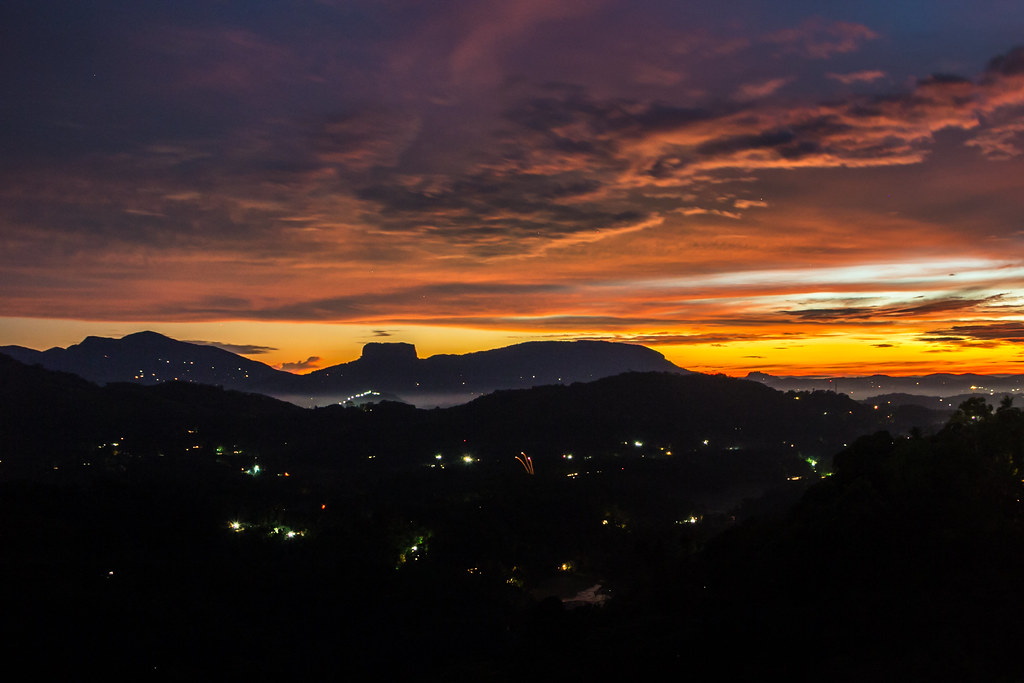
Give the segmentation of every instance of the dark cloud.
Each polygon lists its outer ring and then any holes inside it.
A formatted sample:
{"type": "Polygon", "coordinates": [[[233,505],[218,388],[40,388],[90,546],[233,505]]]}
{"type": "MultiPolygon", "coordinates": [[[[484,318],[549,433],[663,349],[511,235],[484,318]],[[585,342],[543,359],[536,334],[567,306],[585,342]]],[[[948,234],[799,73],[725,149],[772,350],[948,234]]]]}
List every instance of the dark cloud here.
{"type": "Polygon", "coordinates": [[[496,310],[507,310],[523,297],[535,299],[565,291],[563,287],[549,284],[533,285],[510,283],[440,283],[371,294],[360,294],[301,301],[272,308],[257,309],[250,312],[253,317],[264,320],[346,320],[356,322],[383,317],[402,322],[418,322],[416,315],[429,310],[431,320],[461,319],[478,315],[487,315],[496,310]]]}
{"type": "Polygon", "coordinates": [[[770,149],[781,157],[795,159],[801,156],[812,153],[821,148],[814,140],[799,140],[797,130],[790,128],[779,129],[763,131],[754,135],[745,135],[718,139],[709,141],[700,145],[695,148],[696,155],[707,157],[715,157],[750,150],[770,149]]]}
{"type": "Polygon", "coordinates": [[[392,336],[392,333],[386,330],[372,330],[372,335],[375,337],[388,337],[392,336]]]}
{"type": "Polygon", "coordinates": [[[885,77],[885,72],[878,70],[864,70],[847,73],[827,73],[826,77],[836,80],[845,85],[849,85],[857,83],[869,83],[885,77]]]}
{"type": "Polygon", "coordinates": [[[498,172],[491,171],[442,180],[432,177],[361,187],[356,193],[359,198],[373,203],[379,212],[378,225],[385,230],[432,236],[452,244],[469,246],[489,253],[528,251],[531,243],[598,231],[615,230],[641,224],[653,215],[641,205],[593,197],[602,189],[601,181],[578,172],[530,173],[510,170],[498,172]]]}
{"type": "Polygon", "coordinates": [[[304,361],[292,362],[285,362],[280,365],[279,369],[290,372],[303,370],[314,369],[318,367],[321,358],[317,356],[311,356],[304,361]]]}
{"type": "Polygon", "coordinates": [[[240,355],[259,355],[273,352],[278,350],[278,348],[258,345],[238,344],[234,344],[221,342],[197,340],[190,340],[185,343],[216,347],[240,355]]]}
{"type": "Polygon", "coordinates": [[[623,334],[596,336],[587,336],[586,339],[595,339],[603,341],[617,341],[648,345],[688,345],[707,344],[712,346],[721,347],[728,344],[781,339],[792,336],[788,333],[769,332],[759,333],[746,333],[714,332],[691,334],[682,334],[670,332],[643,334],[623,334]]]}
{"type": "Polygon", "coordinates": [[[806,20],[797,27],[782,30],[768,36],[768,42],[777,44],[786,50],[799,53],[807,57],[817,59],[826,59],[836,54],[848,53],[858,49],[864,42],[880,38],[879,34],[862,24],[844,21],[831,22],[820,18],[812,18],[806,20]]]}
{"type": "Polygon", "coordinates": [[[377,108],[363,110],[333,117],[325,122],[312,143],[316,155],[321,161],[341,168],[343,173],[364,172],[376,166],[394,167],[400,162],[402,155],[417,138],[422,124],[419,116],[410,110],[377,108]]]}
{"type": "Polygon", "coordinates": [[[899,318],[906,318],[910,319],[938,314],[986,308],[997,303],[1004,297],[1000,294],[981,298],[965,298],[955,297],[943,298],[920,303],[898,305],[803,309],[782,311],[783,313],[801,321],[814,322],[865,321],[899,318]]]}
{"type": "Polygon", "coordinates": [[[948,328],[930,331],[921,337],[923,341],[956,343],[977,341],[986,342],[1001,342],[1024,343],[1024,322],[993,322],[986,323],[963,325],[954,325],[948,328]]]}
{"type": "Polygon", "coordinates": [[[1004,55],[999,55],[990,60],[985,69],[985,74],[987,78],[1024,75],[1024,46],[1017,46],[1004,55]]]}

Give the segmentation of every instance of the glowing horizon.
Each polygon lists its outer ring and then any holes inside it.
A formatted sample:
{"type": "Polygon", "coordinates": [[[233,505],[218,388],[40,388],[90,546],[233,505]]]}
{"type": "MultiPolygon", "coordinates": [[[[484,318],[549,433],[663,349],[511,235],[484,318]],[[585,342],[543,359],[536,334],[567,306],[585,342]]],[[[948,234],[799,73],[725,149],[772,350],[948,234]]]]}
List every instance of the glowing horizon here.
{"type": "Polygon", "coordinates": [[[78,343],[88,336],[118,338],[147,329],[183,341],[218,346],[278,369],[301,374],[357,359],[365,342],[402,342],[415,344],[420,359],[441,354],[461,354],[504,347],[525,341],[595,339],[644,345],[657,351],[678,366],[697,372],[743,376],[751,372],[798,376],[922,375],[936,372],[990,374],[1024,374],[1020,361],[1003,362],[990,348],[953,348],[943,351],[925,347],[911,339],[895,344],[879,341],[883,336],[864,334],[857,339],[835,336],[806,336],[745,342],[737,349],[715,342],[679,344],[651,344],[641,335],[537,334],[507,330],[467,330],[405,326],[388,332],[350,325],[232,322],[204,323],[105,323],[1,319],[8,334],[5,345],[16,345],[39,350],[78,343]],[[930,354],[944,355],[940,363],[921,360],[930,354]],[[270,341],[258,347],[244,341],[256,338],[270,341]]]}

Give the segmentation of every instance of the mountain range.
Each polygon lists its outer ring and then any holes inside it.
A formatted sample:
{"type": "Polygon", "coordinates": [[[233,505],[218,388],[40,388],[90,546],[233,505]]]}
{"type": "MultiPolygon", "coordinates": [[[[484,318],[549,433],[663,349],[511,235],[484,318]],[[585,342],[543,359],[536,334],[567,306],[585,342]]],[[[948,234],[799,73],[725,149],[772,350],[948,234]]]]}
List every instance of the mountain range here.
{"type": "MultiPolygon", "coordinates": [[[[366,343],[359,359],[300,375],[282,371],[215,346],[179,341],[148,330],[117,339],[91,336],[72,346],[39,351],[19,346],[0,346],[1,352],[23,363],[71,373],[98,384],[126,382],[147,385],[182,381],[271,396],[305,407],[384,400],[403,401],[423,408],[456,405],[499,390],[587,382],[628,372],[661,372],[691,374],[652,349],[634,344],[598,341],[537,341],[460,355],[442,354],[420,359],[412,343],[366,343]]],[[[966,397],[983,394],[993,401],[1024,392],[1024,375],[935,374],[899,377],[880,375],[848,377],[776,376],[752,371],[746,378],[782,391],[831,391],[846,394],[858,401],[886,403],[893,406],[910,404],[950,413],[966,397]]]]}
{"type": "Polygon", "coordinates": [[[458,404],[497,390],[590,381],[630,371],[688,373],[654,350],[638,345],[599,341],[527,342],[497,349],[460,355],[437,355],[420,359],[413,345],[405,343],[366,343],[359,359],[301,375],[284,372],[217,347],[175,340],[146,330],[117,339],[89,336],[77,345],[40,351],[18,346],[0,346],[0,351],[23,363],[75,374],[98,384],[125,382],[148,385],[178,381],[220,386],[226,389],[269,395],[307,407],[358,401],[364,395],[401,400],[424,408],[458,404]]]}
{"type": "Polygon", "coordinates": [[[890,376],[878,374],[866,376],[774,376],[759,372],[751,372],[745,377],[783,391],[809,391],[822,390],[843,393],[857,400],[882,399],[892,400],[895,394],[916,399],[901,402],[914,402],[936,408],[955,408],[958,403],[972,395],[983,395],[997,399],[1005,395],[1016,395],[1024,392],[1024,375],[1014,374],[1000,374],[990,375],[937,373],[913,376],[890,376]],[[919,400],[925,397],[942,400],[919,400]]]}
{"type": "Polygon", "coordinates": [[[88,466],[121,467],[127,457],[168,464],[182,457],[200,467],[225,459],[248,462],[257,455],[261,464],[279,463],[280,471],[311,468],[433,464],[438,453],[457,462],[467,453],[490,460],[499,457],[515,468],[514,456],[524,450],[548,468],[568,453],[639,457],[737,457],[759,462],[765,453],[772,453],[771,463],[802,457],[827,458],[860,434],[886,428],[900,433],[936,422],[928,411],[877,410],[832,392],[784,393],[751,381],[718,375],[671,372],[627,372],[589,382],[497,391],[464,404],[429,411],[395,401],[359,407],[333,405],[309,409],[255,393],[234,391],[193,382],[111,383],[101,386],[70,373],[30,366],[0,354],[0,440],[4,445],[3,471],[79,470],[88,466]]]}

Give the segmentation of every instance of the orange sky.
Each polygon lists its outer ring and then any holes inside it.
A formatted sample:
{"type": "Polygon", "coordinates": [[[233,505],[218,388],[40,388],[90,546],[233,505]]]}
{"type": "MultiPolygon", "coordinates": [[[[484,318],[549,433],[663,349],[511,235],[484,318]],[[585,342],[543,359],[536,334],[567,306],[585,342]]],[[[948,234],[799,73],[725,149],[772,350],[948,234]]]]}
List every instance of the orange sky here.
{"type": "Polygon", "coordinates": [[[336,3],[325,0],[285,10],[271,2],[211,15],[202,3],[183,1],[172,16],[141,6],[106,14],[72,3],[28,4],[8,20],[20,28],[0,77],[0,118],[0,343],[41,348],[150,329],[184,340],[215,342],[250,351],[253,359],[299,371],[354,359],[365,341],[413,341],[422,356],[493,348],[531,339],[606,339],[645,343],[683,367],[706,372],[796,374],[1020,372],[1024,331],[1024,48],[1019,47],[1024,8],[996,1],[959,9],[943,3],[860,3],[854,7],[744,1],[726,18],[710,3],[575,1],[569,2],[336,3]]]}

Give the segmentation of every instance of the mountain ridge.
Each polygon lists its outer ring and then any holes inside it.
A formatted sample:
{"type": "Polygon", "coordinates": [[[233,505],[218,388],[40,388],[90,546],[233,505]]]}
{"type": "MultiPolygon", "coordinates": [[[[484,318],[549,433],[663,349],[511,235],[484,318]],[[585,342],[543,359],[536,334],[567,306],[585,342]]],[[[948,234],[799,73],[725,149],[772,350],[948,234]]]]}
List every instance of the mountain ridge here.
{"type": "Polygon", "coordinates": [[[861,376],[775,376],[759,372],[750,372],[745,378],[757,381],[779,390],[817,390],[838,391],[858,400],[889,394],[903,394],[944,398],[972,394],[988,394],[993,396],[1003,393],[1015,394],[1024,393],[1024,375],[1004,374],[981,375],[974,373],[957,374],[942,372],[908,376],[892,376],[877,374],[861,376]]]}
{"type": "Polygon", "coordinates": [[[535,385],[588,381],[629,371],[690,372],[669,362],[657,351],[638,345],[599,341],[537,341],[460,355],[442,354],[419,359],[414,345],[402,342],[369,342],[358,359],[301,375],[292,374],[215,346],[179,341],[152,331],[140,331],[118,339],[90,336],[77,344],[40,351],[18,346],[0,347],[0,351],[26,364],[37,364],[48,369],[72,373],[97,383],[129,382],[147,385],[173,381],[193,382],[276,397],[307,407],[345,401],[354,395],[370,391],[389,394],[423,407],[458,404],[500,389],[528,388],[535,385]]]}

